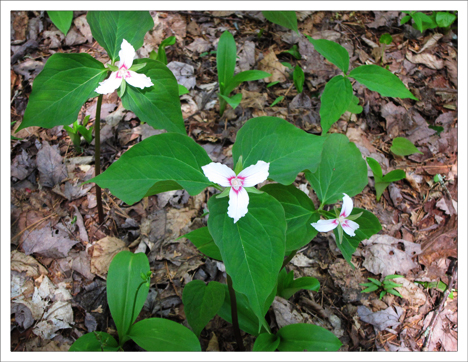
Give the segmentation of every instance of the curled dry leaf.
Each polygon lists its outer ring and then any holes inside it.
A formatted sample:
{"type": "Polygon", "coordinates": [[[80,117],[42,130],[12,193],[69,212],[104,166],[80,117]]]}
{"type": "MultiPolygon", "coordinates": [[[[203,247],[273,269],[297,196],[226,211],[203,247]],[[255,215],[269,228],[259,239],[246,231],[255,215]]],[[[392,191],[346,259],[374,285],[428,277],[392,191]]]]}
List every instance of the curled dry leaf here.
{"type": "Polygon", "coordinates": [[[427,66],[429,68],[437,70],[442,69],[444,66],[444,61],[440,59],[438,59],[435,55],[427,53],[413,55],[412,53],[408,52],[407,51],[406,57],[411,63],[418,64],[423,64],[427,66]]]}
{"type": "Polygon", "coordinates": [[[268,73],[273,74],[269,77],[264,79],[267,83],[278,81],[279,82],[283,82],[287,80],[287,74],[286,69],[287,69],[284,65],[280,63],[275,53],[274,49],[274,45],[267,50],[263,53],[264,57],[258,64],[259,69],[268,73]]]}
{"type": "Polygon", "coordinates": [[[31,256],[27,255],[16,250],[11,252],[11,260],[10,269],[19,272],[25,272],[28,277],[36,278],[42,275],[47,275],[48,273],[47,269],[43,266],[35,259],[31,256]]]}
{"type": "Polygon", "coordinates": [[[401,307],[397,306],[388,308],[374,313],[368,308],[364,306],[358,306],[357,312],[362,321],[373,325],[377,330],[382,331],[390,327],[395,327],[400,324],[399,319],[404,311],[401,307]]]}

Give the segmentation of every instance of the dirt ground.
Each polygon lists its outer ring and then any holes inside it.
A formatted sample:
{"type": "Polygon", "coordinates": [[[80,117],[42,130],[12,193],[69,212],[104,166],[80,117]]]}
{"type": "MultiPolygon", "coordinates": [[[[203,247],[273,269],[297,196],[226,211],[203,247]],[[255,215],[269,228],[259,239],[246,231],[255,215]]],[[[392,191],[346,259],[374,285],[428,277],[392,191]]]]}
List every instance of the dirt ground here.
{"type": "MultiPolygon", "coordinates": [[[[356,206],[372,211],[384,227],[378,235],[362,243],[353,257],[355,271],[347,264],[337,249],[333,235],[321,234],[299,251],[287,268],[297,276],[313,276],[321,282],[320,292],[300,291],[288,300],[277,297],[266,317],[273,329],[292,323],[314,323],[330,330],[343,342],[342,351],[458,351],[458,299],[456,290],[450,299],[439,289],[415,282],[441,282],[458,291],[457,267],[458,219],[458,59],[457,22],[445,33],[429,30],[422,34],[407,24],[400,26],[401,12],[297,12],[300,34],[267,22],[260,12],[230,11],[190,11],[168,12],[150,11],[156,25],[145,37],[144,45],[137,52],[137,57],[146,57],[168,36],[176,35],[176,44],[166,48],[169,68],[190,93],[180,97],[187,133],[207,151],[212,160],[232,166],[232,148],[237,132],[248,119],[260,116],[278,116],[310,133],[320,134],[320,96],[326,82],[339,72],[317,52],[303,34],[338,42],[350,52],[351,68],[364,64],[383,65],[398,76],[419,100],[384,98],[354,82],[353,87],[364,109],[360,115],[345,114],[329,131],[344,134],[357,145],[364,157],[373,157],[381,164],[384,174],[398,168],[406,171],[406,179],[391,184],[377,203],[372,172],[364,191],[353,199],[356,206]],[[235,91],[243,94],[241,105],[219,117],[215,47],[223,30],[232,30],[239,51],[236,72],[252,69],[268,70],[278,84],[267,89],[265,81],[245,82],[235,91]],[[401,298],[387,293],[381,301],[376,293],[360,293],[369,276],[380,280],[382,274],[402,274],[401,298]],[[389,151],[394,137],[407,137],[422,153],[400,158],[389,151]],[[298,95],[285,62],[303,67],[306,79],[303,93],[298,95]],[[388,32],[394,39],[390,45],[379,44],[379,37],[388,32]],[[445,176],[444,186],[433,181],[436,174],[445,176]],[[296,46],[301,60],[286,52],[296,46]],[[282,102],[269,107],[278,96],[285,96],[282,102]]],[[[62,125],[51,129],[32,127],[20,131],[11,142],[11,351],[66,351],[79,336],[94,330],[117,334],[107,306],[105,277],[111,258],[121,250],[146,251],[153,274],[149,297],[138,319],[164,317],[188,326],[181,299],[183,286],[193,279],[225,282],[223,265],[202,255],[188,240],[176,238],[206,224],[205,211],[209,190],[190,198],[186,191],[173,191],[146,198],[130,207],[103,189],[105,222],[98,224],[94,186],[81,183],[94,176],[94,143],[77,152],[62,125]]],[[[105,64],[108,60],[105,50],[93,39],[83,11],[74,12],[74,22],[66,38],[51,22],[45,11],[17,11],[11,13],[11,108],[12,134],[22,120],[34,80],[51,54],[86,52],[105,64]]],[[[159,131],[141,122],[133,113],[124,109],[116,92],[103,96],[101,166],[104,171],[130,147],[159,131]]],[[[233,327],[217,315],[204,329],[200,338],[202,350],[235,351],[233,327]]],[[[89,116],[93,125],[97,99],[85,103],[78,118],[89,116]]],[[[302,173],[294,184],[317,201],[302,173]]],[[[244,334],[245,350],[251,350],[256,337],[244,334]]],[[[141,350],[136,344],[128,343],[125,350],[141,350]]]]}

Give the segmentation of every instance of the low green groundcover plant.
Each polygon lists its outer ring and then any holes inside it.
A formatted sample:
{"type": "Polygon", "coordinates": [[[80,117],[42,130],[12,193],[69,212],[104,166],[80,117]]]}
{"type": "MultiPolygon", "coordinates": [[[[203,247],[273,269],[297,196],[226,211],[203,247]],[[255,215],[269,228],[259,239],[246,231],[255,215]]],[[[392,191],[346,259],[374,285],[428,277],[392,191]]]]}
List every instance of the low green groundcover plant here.
{"type": "MultiPolygon", "coordinates": [[[[301,289],[316,291],[321,287],[315,278],[295,278],[286,268],[297,251],[309,243],[320,232],[333,231],[337,246],[348,263],[354,268],[351,258],[359,243],[382,230],[380,222],[371,212],[354,206],[352,198],[362,192],[368,181],[366,163],[357,147],[345,135],[327,132],[346,110],[357,113],[362,110],[351,86],[350,77],[383,96],[416,99],[397,76],[376,65],[365,65],[349,70],[349,54],[339,44],[326,40],[309,38],[315,49],[344,72],[328,81],[322,94],[320,108],[322,136],[310,134],[278,117],[259,117],[248,120],[239,131],[232,149],[234,169],[212,161],[205,150],[187,135],[181,111],[177,81],[165,64],[164,49],[172,40],[161,45],[157,54],[144,59],[135,59],[136,49],[142,46],[145,34],[155,26],[149,12],[125,11],[88,11],[87,19],[94,38],[107,52],[110,62],[103,64],[86,53],[55,53],[47,61],[42,71],[36,78],[20,129],[31,126],[50,127],[74,124],[84,102],[98,96],[94,123],[96,176],[87,182],[95,183],[98,201],[103,187],[130,206],[146,197],[167,191],[185,189],[192,197],[210,188],[218,191],[208,199],[208,225],[186,235],[203,254],[225,263],[226,283],[192,281],[183,290],[183,301],[188,321],[193,331],[164,319],[152,318],[134,323],[148,292],[150,269],[145,255],[126,252],[117,255],[111,265],[107,282],[109,307],[119,334],[119,342],[104,332],[86,334],[74,343],[72,350],[120,350],[130,338],[146,350],[181,350],[172,343],[161,343],[162,338],[181,341],[180,348],[192,351],[201,349],[196,337],[215,314],[233,324],[238,350],[244,350],[240,329],[256,337],[254,351],[336,351],[342,344],[329,330],[310,324],[293,324],[272,332],[265,316],[276,295],[288,298],[301,289]],[[100,112],[103,95],[117,91],[125,108],[131,110],[143,123],[168,132],[149,137],[135,145],[100,174],[100,112]],[[306,194],[293,185],[299,173],[304,174],[319,202],[317,207],[306,194]]],[[[236,60],[236,46],[233,36],[227,31],[221,35],[217,51],[220,109],[221,115],[228,103],[234,108],[240,101],[239,95],[230,98],[230,93],[243,82],[264,79],[269,73],[251,70],[234,75],[236,60]]],[[[298,92],[303,91],[305,75],[296,67],[296,85],[298,92]]],[[[290,24],[291,14],[274,18],[265,16],[284,26],[290,24]]],[[[99,221],[103,221],[102,206],[98,205],[99,221]]]]}

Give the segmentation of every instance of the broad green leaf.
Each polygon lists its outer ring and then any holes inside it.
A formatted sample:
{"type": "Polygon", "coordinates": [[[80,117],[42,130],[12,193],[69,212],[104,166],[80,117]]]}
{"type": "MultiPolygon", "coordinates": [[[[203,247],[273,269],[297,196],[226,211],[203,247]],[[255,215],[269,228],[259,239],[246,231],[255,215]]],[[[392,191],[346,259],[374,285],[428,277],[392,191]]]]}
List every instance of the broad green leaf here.
{"type": "Polygon", "coordinates": [[[240,93],[230,97],[228,97],[221,94],[218,94],[218,96],[226,102],[234,109],[240,104],[242,98],[242,94],[240,93]]]}
{"type": "Polygon", "coordinates": [[[298,92],[298,93],[302,93],[303,89],[304,81],[305,81],[305,77],[304,73],[302,69],[299,65],[296,65],[296,66],[293,73],[293,78],[294,84],[298,92]]]}
{"type": "Polygon", "coordinates": [[[352,100],[353,94],[352,85],[348,79],[340,75],[334,77],[326,84],[321,97],[320,114],[321,119],[322,135],[326,134],[330,128],[346,111],[352,100]]]}
{"type": "Polygon", "coordinates": [[[280,329],[276,335],[280,337],[281,341],[278,347],[278,351],[296,351],[300,352],[305,351],[309,351],[313,352],[318,351],[337,351],[342,345],[341,341],[331,332],[321,327],[315,325],[299,323],[297,324],[290,324],[280,329]]]}
{"type": "Polygon", "coordinates": [[[159,318],[150,318],[148,319],[142,320],[132,326],[129,335],[140,347],[148,351],[169,352],[195,351],[196,352],[201,351],[201,347],[198,339],[194,333],[187,328],[180,324],[170,320],[159,318]]]}
{"type": "Polygon", "coordinates": [[[280,342],[280,338],[274,334],[265,333],[261,333],[256,339],[253,347],[253,351],[256,352],[271,352],[276,350],[277,349],[280,342]]]}
{"type": "Polygon", "coordinates": [[[227,96],[237,87],[242,83],[246,81],[254,81],[263,79],[271,76],[271,74],[263,71],[257,70],[249,70],[236,74],[232,79],[228,80],[224,90],[223,95],[227,96]]]}
{"type": "Polygon", "coordinates": [[[375,183],[376,197],[376,201],[379,202],[382,195],[386,188],[389,186],[390,182],[385,182],[381,181],[375,183]]]}
{"type": "Polygon", "coordinates": [[[269,174],[269,178],[277,182],[287,185],[293,183],[296,178],[298,173],[308,169],[312,171],[316,170],[320,160],[324,138],[307,133],[284,120],[276,117],[259,117],[248,120],[245,124],[239,131],[233,149],[233,158],[235,162],[242,154],[244,162],[244,168],[257,163],[257,161],[262,160],[270,163],[269,174]]]}
{"type": "Polygon", "coordinates": [[[133,46],[135,50],[139,49],[143,44],[145,34],[154,27],[154,21],[148,11],[89,11],[87,15],[87,20],[93,36],[97,41],[107,52],[113,63],[118,59],[123,39],[127,41],[133,46]]]}
{"type": "Polygon", "coordinates": [[[173,132],[186,134],[184,123],[182,116],[179,97],[179,90],[177,81],[172,72],[162,63],[148,59],[137,59],[134,64],[145,62],[146,66],[137,73],[142,73],[151,78],[154,86],[148,88],[140,89],[127,84],[127,89],[122,98],[122,103],[125,108],[134,112],[138,118],[156,129],[165,129],[169,132],[173,132]]]}
{"type": "Polygon", "coordinates": [[[449,27],[456,19],[456,15],[452,14],[448,12],[437,12],[436,17],[437,26],[440,27],[449,27]]]}
{"type": "Polygon", "coordinates": [[[100,82],[105,78],[107,72],[103,64],[85,53],[76,54],[54,53],[47,61],[44,68],[34,81],[31,95],[22,122],[17,131],[30,126],[37,126],[45,128],[51,128],[58,125],[68,125],[76,121],[79,112],[84,103],[89,99],[98,95],[94,90],[98,87],[100,82]]]}
{"type": "Polygon", "coordinates": [[[393,141],[391,146],[390,151],[396,155],[401,156],[407,156],[416,153],[424,154],[416,148],[412,142],[407,139],[403,137],[396,137],[393,141]]]}
{"type": "Polygon", "coordinates": [[[284,27],[291,30],[298,32],[297,17],[295,11],[262,11],[262,13],[266,19],[273,23],[284,27]]]}
{"type": "MultiPolygon", "coordinates": [[[[368,211],[363,209],[357,208],[353,208],[351,215],[359,214],[361,212],[364,214],[354,221],[359,224],[359,228],[355,231],[355,235],[356,236],[352,237],[345,233],[343,233],[343,239],[341,244],[337,241],[336,244],[342,253],[345,259],[350,265],[354,270],[354,266],[351,262],[352,255],[355,251],[362,240],[369,239],[373,235],[378,233],[382,228],[380,223],[378,219],[375,215],[368,211]]],[[[335,237],[338,241],[338,232],[336,227],[334,230],[335,237]]]]}
{"type": "Polygon", "coordinates": [[[379,43],[390,45],[393,40],[392,36],[388,33],[383,33],[385,34],[382,34],[379,40],[379,43]]]}
{"type": "Polygon", "coordinates": [[[410,98],[414,100],[418,100],[406,87],[400,79],[389,71],[376,65],[363,65],[354,69],[350,72],[349,76],[353,78],[371,90],[377,92],[383,96],[387,97],[402,98],[410,98]]]}
{"type": "Polygon", "coordinates": [[[343,192],[352,197],[361,192],[368,183],[366,162],[362,158],[360,151],[345,135],[339,134],[329,134],[326,138],[323,148],[320,164],[315,173],[308,171],[305,174],[307,179],[311,184],[322,204],[333,204],[343,199],[343,192]]]}
{"type": "Polygon", "coordinates": [[[220,253],[219,249],[216,245],[207,227],[202,227],[182,236],[192,242],[197,248],[201,252],[211,258],[217,260],[222,261],[221,253],[220,253]]]}
{"type": "Polygon", "coordinates": [[[117,341],[110,335],[108,333],[95,331],[95,332],[87,333],[76,340],[71,346],[68,352],[79,352],[83,351],[106,352],[117,351],[119,348],[117,341]]]}
{"type": "Polygon", "coordinates": [[[179,96],[186,94],[190,93],[189,92],[187,88],[185,86],[178,84],[179,96]]]}
{"type": "Polygon", "coordinates": [[[348,111],[354,114],[360,114],[363,110],[362,106],[359,105],[359,98],[353,95],[350,103],[348,106],[347,111],[348,111]]]}
{"type": "Polygon", "coordinates": [[[165,133],[150,137],[137,144],[126,152],[103,173],[87,182],[96,182],[100,187],[109,189],[111,193],[130,205],[147,196],[150,189],[155,193],[175,189],[184,188],[189,194],[193,196],[199,193],[212,183],[205,176],[201,167],[211,162],[211,160],[204,149],[200,146],[190,137],[175,133],[165,133]]]}
{"type": "Polygon", "coordinates": [[[400,24],[401,25],[405,24],[406,23],[410,20],[411,20],[411,16],[407,15],[408,16],[405,16],[401,19],[400,24]]]}
{"type": "Polygon", "coordinates": [[[149,288],[144,284],[139,287],[142,282],[141,273],[145,274],[150,270],[148,258],[144,253],[139,253],[135,254],[128,251],[120,251],[113,259],[109,267],[107,278],[107,298],[110,311],[118,332],[121,345],[128,339],[128,331],[140,312],[147,297],[149,288]]]}
{"type": "Polygon", "coordinates": [[[284,96],[280,96],[276,98],[270,106],[271,107],[275,106],[277,103],[281,102],[284,98],[284,96]]]}
{"type": "Polygon", "coordinates": [[[269,194],[278,200],[284,208],[287,223],[286,242],[286,253],[299,249],[309,243],[318,233],[316,229],[311,226],[311,223],[318,221],[319,217],[315,210],[312,200],[302,191],[292,185],[286,186],[279,184],[269,184],[264,186],[261,190],[269,194]]]}
{"type": "Polygon", "coordinates": [[[414,27],[421,32],[423,32],[428,29],[432,29],[436,27],[437,27],[437,25],[433,19],[429,16],[421,12],[415,12],[411,15],[414,21],[414,27]]]}
{"type": "Polygon", "coordinates": [[[401,180],[405,178],[406,176],[405,172],[403,170],[397,169],[399,170],[394,170],[386,174],[383,179],[386,182],[393,182],[401,180]]]}
{"type": "Polygon", "coordinates": [[[202,280],[193,280],[184,287],[182,299],[187,320],[196,336],[199,337],[202,330],[217,313],[224,302],[224,287],[219,283],[214,281],[206,285],[202,280]]]}
{"type": "Polygon", "coordinates": [[[305,290],[318,291],[320,287],[320,282],[316,278],[312,277],[302,277],[297,279],[296,279],[285,288],[283,290],[281,294],[282,298],[288,299],[294,294],[301,290],[305,290]]]}
{"type": "Polygon", "coordinates": [[[308,39],[313,45],[315,50],[323,56],[330,62],[335,65],[346,74],[349,68],[349,53],[344,47],[337,43],[329,40],[323,39],[314,39],[306,35],[308,39]]]}
{"type": "Polygon", "coordinates": [[[161,42],[159,46],[157,55],[155,59],[161,62],[166,65],[167,65],[168,62],[166,53],[165,48],[167,46],[174,45],[176,42],[176,36],[172,36],[165,39],[161,42]]]}
{"type": "MultiPolygon", "coordinates": [[[[249,334],[256,336],[260,333],[258,330],[260,325],[257,317],[250,306],[248,299],[245,295],[235,291],[236,298],[237,310],[238,316],[239,328],[249,334]]],[[[218,315],[227,322],[232,323],[231,312],[231,305],[229,293],[228,286],[222,283],[225,293],[224,302],[218,312],[218,315]]],[[[263,326],[262,331],[266,332],[263,326]]]]}
{"type": "Polygon", "coordinates": [[[249,195],[248,213],[235,223],[227,214],[228,202],[227,198],[218,199],[213,197],[208,201],[208,207],[210,214],[208,221],[208,228],[216,244],[219,248],[226,268],[226,273],[231,276],[234,290],[246,295],[254,312],[262,323],[264,323],[264,309],[266,301],[276,286],[277,276],[282,264],[285,249],[286,221],[283,208],[278,201],[266,193],[249,195]]]}
{"type": "Polygon", "coordinates": [[[233,79],[236,62],[236,52],[237,54],[236,44],[233,36],[229,31],[225,31],[221,36],[218,45],[216,57],[217,61],[218,81],[221,94],[226,95],[225,91],[227,84],[233,79]]]}
{"type": "Polygon", "coordinates": [[[370,157],[367,157],[366,159],[368,164],[372,171],[376,182],[381,182],[383,177],[383,175],[381,167],[379,163],[374,159],[370,157]]]}
{"type": "Polygon", "coordinates": [[[57,28],[66,36],[71,26],[73,19],[73,11],[47,11],[48,14],[50,19],[57,28]]]}

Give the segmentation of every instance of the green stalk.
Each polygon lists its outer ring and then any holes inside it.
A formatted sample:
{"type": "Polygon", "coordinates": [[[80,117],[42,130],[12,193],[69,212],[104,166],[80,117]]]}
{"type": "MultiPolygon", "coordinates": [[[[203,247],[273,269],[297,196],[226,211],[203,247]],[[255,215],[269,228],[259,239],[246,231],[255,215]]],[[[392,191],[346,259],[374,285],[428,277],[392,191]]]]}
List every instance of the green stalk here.
{"type": "MultiPolygon", "coordinates": [[[[95,177],[99,175],[101,167],[100,164],[100,126],[101,108],[103,96],[101,93],[98,98],[97,102],[96,111],[95,124],[94,128],[95,132],[95,177]]],[[[101,189],[96,183],[96,194],[98,213],[98,219],[100,224],[104,223],[104,218],[102,202],[102,194],[101,189]]]]}
{"type": "Polygon", "coordinates": [[[231,307],[231,315],[232,323],[234,328],[234,332],[237,343],[237,350],[240,351],[245,351],[242,338],[240,332],[239,324],[238,321],[237,306],[235,292],[232,286],[232,281],[231,277],[227,274],[227,283],[230,297],[231,307]]]}

